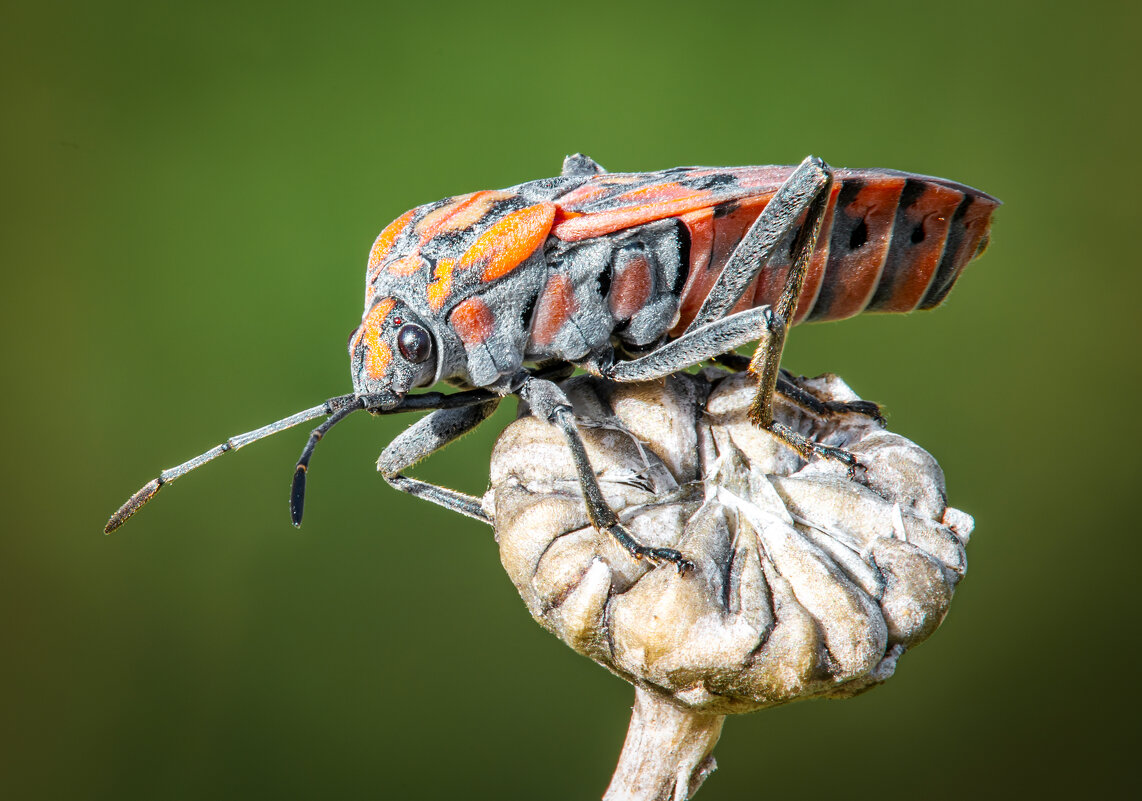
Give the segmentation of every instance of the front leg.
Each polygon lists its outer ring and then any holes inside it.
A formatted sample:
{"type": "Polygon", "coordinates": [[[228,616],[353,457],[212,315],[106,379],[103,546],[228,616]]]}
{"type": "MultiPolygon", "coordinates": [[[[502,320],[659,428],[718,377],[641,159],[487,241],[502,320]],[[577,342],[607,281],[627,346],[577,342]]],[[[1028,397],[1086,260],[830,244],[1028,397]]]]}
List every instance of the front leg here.
{"type": "MultiPolygon", "coordinates": [[[[377,461],[377,468],[390,486],[458,513],[491,525],[492,521],[484,510],[480,499],[451,489],[402,475],[402,471],[407,470],[436,451],[468,433],[493,414],[503,397],[503,393],[481,388],[446,395],[434,392],[407,396],[398,407],[380,413],[426,409],[434,410],[401,433],[384,449],[377,461]]],[[[554,362],[540,366],[534,374],[543,377],[567,378],[575,369],[566,363],[554,362]]]]}
{"type": "Polygon", "coordinates": [[[779,365],[787,330],[794,317],[806,274],[825,215],[833,183],[832,170],[821,160],[810,157],[805,159],[778,191],[736,248],[686,333],[693,334],[708,328],[731,309],[770,258],[774,248],[804,214],[804,221],[793,233],[792,250],[793,261],[782,292],[773,309],[778,330],[770,329],[771,336],[760,341],[747,369],[757,380],[758,389],[749,413],[753,423],[778,437],[807,460],[814,454],[844,463],[852,476],[859,462],[848,452],[812,441],[773,419],[772,398],[779,381],[779,365]]]}
{"type": "Polygon", "coordinates": [[[383,451],[377,461],[377,469],[392,487],[490,525],[492,521],[484,510],[480,499],[451,489],[401,475],[402,472],[475,428],[494,413],[500,402],[499,397],[476,405],[434,411],[419,420],[396,437],[383,451]]]}
{"type": "MultiPolygon", "coordinates": [[[[300,528],[303,516],[309,463],[317,445],[329,430],[348,415],[366,408],[374,414],[393,414],[402,412],[427,410],[456,411],[492,402],[499,403],[500,396],[486,389],[474,389],[468,391],[449,394],[431,392],[405,396],[397,405],[385,407],[378,404],[385,399],[378,396],[343,396],[332,399],[324,405],[330,415],[324,422],[312,431],[296,465],[290,493],[290,511],[293,524],[300,528]]],[[[432,452],[434,448],[424,452],[420,459],[432,452]]],[[[273,424],[277,427],[291,419],[273,424]]],[[[397,439],[402,441],[408,430],[397,439]]],[[[441,447],[447,440],[435,446],[441,447]]],[[[310,411],[306,415],[313,416],[310,411]]]]}
{"type": "Polygon", "coordinates": [[[645,559],[654,564],[673,563],[681,575],[695,566],[675,549],[644,546],[638,542],[619,521],[617,516],[605,500],[579,432],[570,401],[560,388],[551,381],[528,376],[515,392],[531,407],[533,415],[554,425],[562,431],[572,455],[591,525],[597,530],[610,535],[637,559],[645,559]]]}

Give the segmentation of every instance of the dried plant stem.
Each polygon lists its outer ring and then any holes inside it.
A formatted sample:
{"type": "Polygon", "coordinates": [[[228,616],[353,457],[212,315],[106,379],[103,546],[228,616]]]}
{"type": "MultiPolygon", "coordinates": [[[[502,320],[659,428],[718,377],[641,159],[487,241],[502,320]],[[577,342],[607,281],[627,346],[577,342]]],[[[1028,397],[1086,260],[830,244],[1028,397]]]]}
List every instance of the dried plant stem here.
{"type": "Polygon", "coordinates": [[[603,801],[683,801],[693,795],[716,766],[712,752],[720,736],[725,716],[683,710],[651,692],[636,685],[631,721],[617,767],[603,801]]]}

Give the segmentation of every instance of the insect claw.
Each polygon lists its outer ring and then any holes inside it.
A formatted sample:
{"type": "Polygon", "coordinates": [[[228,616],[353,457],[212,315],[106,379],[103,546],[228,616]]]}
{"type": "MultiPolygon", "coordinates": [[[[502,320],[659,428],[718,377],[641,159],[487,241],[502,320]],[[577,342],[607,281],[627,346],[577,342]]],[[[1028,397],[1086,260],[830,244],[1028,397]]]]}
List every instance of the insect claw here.
{"type": "Polygon", "coordinates": [[[694,563],[682,556],[680,552],[672,548],[644,546],[640,543],[619,523],[601,527],[599,530],[614,537],[618,542],[631,556],[640,561],[645,560],[655,566],[670,563],[675,565],[680,575],[684,575],[689,571],[696,569],[694,563]]]}
{"type": "Polygon", "coordinates": [[[674,564],[680,576],[685,576],[687,573],[696,569],[695,564],[691,561],[682,556],[679,552],[672,549],[657,549],[655,550],[665,552],[662,556],[662,558],[674,564]]]}
{"type": "Polygon", "coordinates": [[[874,402],[862,400],[856,401],[830,401],[825,404],[826,409],[835,413],[849,413],[858,414],[869,418],[882,427],[886,427],[887,422],[881,411],[880,405],[874,402]]]}
{"type": "Polygon", "coordinates": [[[675,566],[679,575],[684,576],[687,572],[695,569],[694,563],[682,556],[681,552],[670,548],[646,547],[639,558],[645,558],[653,564],[658,565],[670,563],[675,566]]]}

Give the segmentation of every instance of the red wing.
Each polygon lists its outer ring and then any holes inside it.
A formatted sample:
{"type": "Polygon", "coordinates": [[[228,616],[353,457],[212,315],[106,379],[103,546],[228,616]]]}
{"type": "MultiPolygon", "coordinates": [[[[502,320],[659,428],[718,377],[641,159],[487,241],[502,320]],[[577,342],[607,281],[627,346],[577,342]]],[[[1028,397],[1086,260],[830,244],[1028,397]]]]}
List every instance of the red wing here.
{"type": "Polygon", "coordinates": [[[688,167],[653,173],[602,174],[557,200],[559,212],[552,234],[566,241],[575,241],[602,235],[670,217],[674,217],[746,198],[767,198],[772,195],[795,168],[788,166],[767,166],[763,167],[721,168],[688,167]]]}

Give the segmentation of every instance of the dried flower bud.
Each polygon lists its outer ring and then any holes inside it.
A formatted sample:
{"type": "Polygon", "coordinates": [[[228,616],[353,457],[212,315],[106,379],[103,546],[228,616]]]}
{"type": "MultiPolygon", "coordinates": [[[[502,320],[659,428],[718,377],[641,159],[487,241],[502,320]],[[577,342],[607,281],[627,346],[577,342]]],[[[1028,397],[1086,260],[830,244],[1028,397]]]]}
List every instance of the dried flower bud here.
{"type": "MultiPolygon", "coordinates": [[[[946,505],[943,473],[929,453],[856,412],[817,417],[779,396],[775,400],[776,419],[813,439],[849,450],[866,467],[852,480],[843,464],[819,459],[808,462],[747,420],[754,387],[750,377],[711,370],[641,385],[620,385],[583,377],[565,382],[605,496],[632,533],[644,544],[678,548],[697,566],[686,576],[641,562],[589,526],[571,456],[557,428],[525,415],[500,436],[492,458],[491,489],[484,503],[494,515],[502,562],[534,618],[572,647],[647,692],[704,716],[743,712],[807,697],[852,695],[890,677],[901,654],[931,634],[943,618],[966,565],[964,547],[972,527],[971,517],[946,505]]],[[[801,384],[824,401],[858,400],[838,377],[824,376],[801,384]]]]}

